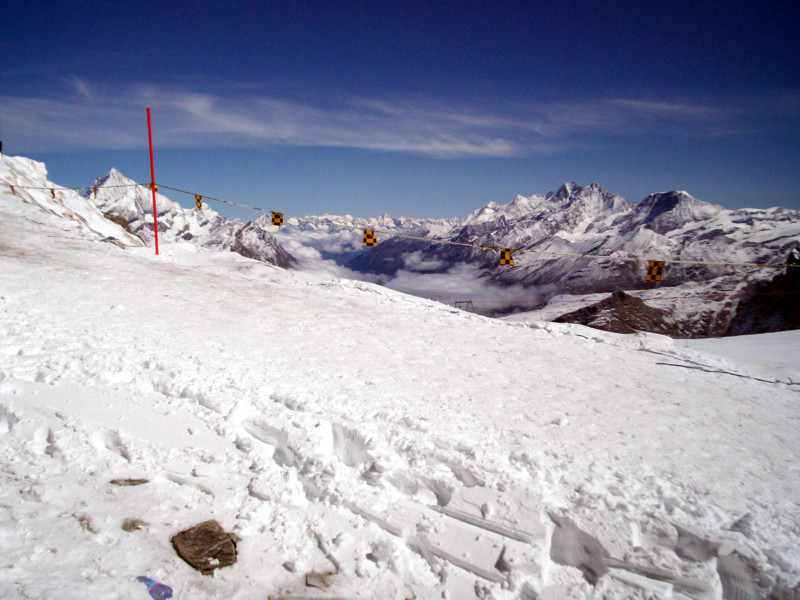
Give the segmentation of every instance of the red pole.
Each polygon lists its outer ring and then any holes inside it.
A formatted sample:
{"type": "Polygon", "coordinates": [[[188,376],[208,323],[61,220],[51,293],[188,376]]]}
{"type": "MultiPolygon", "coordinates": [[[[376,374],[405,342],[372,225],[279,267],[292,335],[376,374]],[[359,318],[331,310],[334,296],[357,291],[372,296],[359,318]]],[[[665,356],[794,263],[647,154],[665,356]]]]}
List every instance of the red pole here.
{"type": "Polygon", "coordinates": [[[150,109],[148,106],[147,111],[148,134],[149,140],[150,159],[151,175],[151,187],[153,198],[153,212],[154,222],[155,244],[155,252],[157,256],[159,254],[158,233],[156,197],[156,189],[154,172],[153,149],[150,109]]]}

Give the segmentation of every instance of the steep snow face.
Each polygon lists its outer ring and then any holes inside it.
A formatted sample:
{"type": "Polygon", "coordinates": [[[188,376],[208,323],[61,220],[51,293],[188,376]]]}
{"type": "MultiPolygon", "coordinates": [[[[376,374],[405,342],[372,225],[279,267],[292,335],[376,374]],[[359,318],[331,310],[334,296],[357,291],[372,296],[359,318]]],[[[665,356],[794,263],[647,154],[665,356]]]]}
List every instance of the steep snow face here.
{"type": "Polygon", "coordinates": [[[580,214],[583,220],[592,220],[603,219],[613,214],[626,212],[635,207],[632,203],[617,195],[609,192],[600,187],[595,181],[586,187],[579,186],[572,181],[561,187],[558,191],[547,195],[547,201],[555,205],[561,205],[562,210],[569,209],[580,214]]]}
{"type": "Polygon", "coordinates": [[[632,210],[635,205],[622,198],[603,189],[595,182],[585,188],[571,182],[562,186],[558,191],[550,193],[545,196],[535,195],[528,197],[518,196],[507,205],[500,205],[493,202],[471,214],[464,223],[464,227],[470,227],[483,231],[510,229],[531,229],[525,234],[529,237],[538,232],[548,235],[556,231],[566,231],[572,233],[582,233],[586,226],[595,221],[604,219],[610,216],[632,210]]]}
{"type": "Polygon", "coordinates": [[[613,335],[573,325],[502,323],[360,282],[317,277],[185,243],[167,244],[159,257],[147,248],[122,248],[106,243],[71,217],[0,189],[0,538],[3,551],[0,598],[147,600],[147,589],[134,578],[144,574],[172,586],[176,599],[353,598],[494,600],[630,598],[668,599],[795,598],[800,570],[800,447],[797,434],[800,342],[795,334],[778,342],[779,363],[765,360],[765,345],[743,342],[736,357],[692,350],[659,335],[613,335]],[[238,536],[238,562],[207,577],[191,569],[172,549],[170,536],[209,518],[238,536]],[[325,582],[326,590],[307,588],[308,579],[325,582]]]}
{"type": "Polygon", "coordinates": [[[678,191],[654,194],[644,199],[636,209],[636,213],[632,219],[631,226],[634,227],[642,225],[662,235],[690,224],[710,219],[725,211],[723,207],[700,201],[694,198],[687,193],[678,191]]]}
{"type": "MultiPolygon", "coordinates": [[[[237,219],[231,220],[220,215],[204,204],[202,209],[185,209],[162,194],[156,193],[159,240],[166,242],[191,242],[203,247],[232,251],[254,259],[284,267],[290,266],[296,261],[274,238],[270,233],[250,223],[246,224],[237,219]]],[[[97,195],[90,189],[85,196],[105,213],[124,218],[131,231],[151,245],[154,241],[154,225],[152,191],[126,177],[113,167],[105,176],[95,179],[93,186],[97,188],[97,195]]]]}
{"type": "Polygon", "coordinates": [[[11,193],[11,186],[15,186],[16,196],[23,202],[34,204],[44,211],[64,218],[63,225],[69,224],[81,230],[126,246],[143,246],[142,240],[126,231],[117,224],[105,218],[99,210],[85,201],[75,190],[61,188],[47,179],[47,172],[44,164],[24,157],[13,157],[0,154],[0,179],[3,183],[3,192],[11,193]]]}

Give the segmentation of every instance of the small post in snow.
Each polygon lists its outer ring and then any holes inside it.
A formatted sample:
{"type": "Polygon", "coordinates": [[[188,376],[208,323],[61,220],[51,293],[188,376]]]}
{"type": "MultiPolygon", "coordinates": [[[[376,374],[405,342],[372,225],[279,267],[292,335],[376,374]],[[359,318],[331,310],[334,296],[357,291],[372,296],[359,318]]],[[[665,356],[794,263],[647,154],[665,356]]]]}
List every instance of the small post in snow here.
{"type": "Polygon", "coordinates": [[[154,222],[155,244],[155,252],[157,256],[159,254],[158,233],[157,217],[156,194],[157,189],[155,184],[154,167],[153,155],[152,132],[150,110],[148,106],[147,111],[148,134],[149,140],[150,161],[151,173],[151,187],[153,198],[153,214],[154,222]]]}

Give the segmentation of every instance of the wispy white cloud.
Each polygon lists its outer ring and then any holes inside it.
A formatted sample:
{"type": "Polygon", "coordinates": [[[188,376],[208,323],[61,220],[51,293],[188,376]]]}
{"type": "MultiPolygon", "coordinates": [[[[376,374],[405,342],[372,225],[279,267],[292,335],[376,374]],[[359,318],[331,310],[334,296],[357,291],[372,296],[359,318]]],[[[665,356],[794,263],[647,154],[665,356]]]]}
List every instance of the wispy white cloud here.
{"type": "Polygon", "coordinates": [[[93,98],[96,94],[91,83],[85,79],[79,77],[73,74],[72,76],[64,80],[65,84],[76,92],[80,96],[89,99],[93,98]]]}
{"type": "Polygon", "coordinates": [[[614,99],[609,101],[610,104],[617,106],[627,111],[632,111],[636,113],[653,115],[658,116],[665,116],[687,118],[694,118],[706,120],[713,120],[719,117],[719,110],[706,105],[685,103],[681,102],[673,103],[662,101],[634,100],[633,99],[614,99]]]}
{"type": "MultiPolygon", "coordinates": [[[[303,99],[260,92],[253,87],[230,85],[224,93],[217,87],[176,87],[145,85],[114,88],[74,76],[61,81],[66,91],[35,96],[0,96],[0,120],[20,151],[55,151],[67,149],[114,149],[141,148],[147,141],[142,129],[144,107],[152,107],[160,147],[195,147],[212,145],[227,147],[315,146],[409,153],[441,158],[482,157],[509,157],[554,151],[566,145],[580,144],[581,136],[617,135],[719,136],[743,133],[758,127],[758,111],[767,105],[771,113],[790,121],[794,117],[781,101],[771,99],[737,105],[635,98],[579,99],[555,102],[446,102],[431,98],[363,98],[310,94],[303,99]]],[[[797,93],[788,97],[797,106],[797,93]]]]}

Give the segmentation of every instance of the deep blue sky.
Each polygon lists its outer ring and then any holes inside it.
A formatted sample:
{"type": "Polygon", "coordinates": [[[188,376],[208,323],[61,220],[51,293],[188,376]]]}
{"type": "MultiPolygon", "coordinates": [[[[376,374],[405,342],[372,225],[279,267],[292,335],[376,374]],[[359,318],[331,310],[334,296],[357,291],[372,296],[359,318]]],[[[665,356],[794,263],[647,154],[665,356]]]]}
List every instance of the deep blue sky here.
{"type": "MultiPolygon", "coordinates": [[[[0,21],[0,130],[6,154],[19,154],[46,161],[52,181],[66,186],[86,185],[113,166],[138,181],[150,180],[145,107],[152,108],[157,182],[290,214],[350,213],[356,215],[463,216],[491,201],[506,203],[517,194],[547,193],[570,179],[584,186],[594,181],[636,203],[652,192],[679,189],[728,208],[776,206],[800,208],[800,14],[798,3],[540,2],[351,2],[294,0],[253,7],[253,2],[17,3],[4,5],[0,21]]],[[[214,204],[222,213],[251,219],[253,212],[214,204]]]]}

